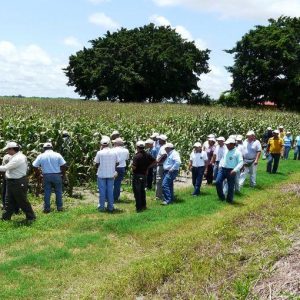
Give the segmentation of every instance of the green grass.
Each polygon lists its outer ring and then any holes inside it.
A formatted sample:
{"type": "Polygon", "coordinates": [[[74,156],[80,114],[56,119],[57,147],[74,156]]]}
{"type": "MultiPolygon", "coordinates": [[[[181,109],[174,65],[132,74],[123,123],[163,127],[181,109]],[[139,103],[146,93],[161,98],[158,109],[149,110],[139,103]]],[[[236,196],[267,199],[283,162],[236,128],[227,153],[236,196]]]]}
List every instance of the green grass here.
{"type": "Polygon", "coordinates": [[[270,175],[265,172],[265,161],[260,161],[257,188],[251,189],[246,185],[241,195],[237,196],[235,205],[229,205],[217,199],[215,187],[204,187],[202,196],[198,198],[190,197],[191,188],[178,191],[176,203],[164,208],[155,200],[153,191],[148,194],[148,211],[136,215],[133,201],[125,201],[117,206],[122,210],[117,214],[98,213],[94,205],[86,204],[83,199],[81,205],[72,206],[72,198],[66,201],[68,208],[64,213],[54,212],[48,215],[40,214],[40,200],[32,198],[38,215],[37,221],[31,225],[22,223],[23,216],[15,216],[12,222],[0,222],[0,278],[2,285],[0,292],[0,299],[30,299],[81,298],[132,299],[143,294],[146,298],[215,299],[246,299],[257,277],[267,274],[271,265],[281,256],[285,254],[290,244],[289,236],[298,227],[300,219],[299,200],[294,193],[281,193],[281,187],[293,183],[300,184],[300,161],[280,161],[279,174],[270,175]]]}

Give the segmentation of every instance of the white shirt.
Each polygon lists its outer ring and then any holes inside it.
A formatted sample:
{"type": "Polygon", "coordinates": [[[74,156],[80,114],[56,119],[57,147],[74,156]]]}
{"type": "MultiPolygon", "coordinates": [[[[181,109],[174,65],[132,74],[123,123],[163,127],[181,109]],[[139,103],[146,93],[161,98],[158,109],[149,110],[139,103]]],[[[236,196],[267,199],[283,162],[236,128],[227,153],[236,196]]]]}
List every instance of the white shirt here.
{"type": "Polygon", "coordinates": [[[157,156],[156,160],[159,161],[163,155],[167,155],[166,151],[165,150],[165,145],[161,146],[157,156]]]}
{"type": "Polygon", "coordinates": [[[94,160],[95,163],[99,164],[97,175],[100,178],[113,178],[115,174],[116,169],[116,165],[119,161],[118,162],[118,157],[114,150],[107,147],[105,147],[105,148],[97,152],[96,156],[94,160]]]}
{"type": "Polygon", "coordinates": [[[49,149],[50,150],[47,150],[43,153],[39,155],[38,156],[35,160],[32,165],[37,168],[41,167],[43,175],[44,174],[50,174],[57,173],[55,174],[61,173],[61,171],[60,167],[66,164],[66,162],[60,154],[49,149]]]}
{"type": "Polygon", "coordinates": [[[214,155],[216,155],[216,161],[218,161],[219,162],[222,158],[223,157],[225,152],[226,147],[224,144],[222,147],[219,145],[217,145],[215,151],[214,150],[214,155]]]}
{"type": "Polygon", "coordinates": [[[8,154],[6,154],[3,158],[2,162],[2,166],[6,165],[9,161],[12,156],[8,154]]]}
{"type": "Polygon", "coordinates": [[[244,153],[244,148],[243,144],[238,144],[236,147],[239,152],[240,150],[240,152],[242,155],[243,157],[244,153]]]}
{"type": "Polygon", "coordinates": [[[12,156],[7,164],[3,166],[0,166],[0,172],[5,172],[5,175],[7,179],[19,179],[27,175],[28,165],[26,156],[21,152],[18,152],[12,156]]]}
{"type": "Polygon", "coordinates": [[[126,162],[129,158],[129,153],[128,149],[127,149],[123,147],[118,146],[112,149],[115,153],[116,153],[118,157],[119,163],[118,167],[126,167],[126,162]]]}
{"type": "Polygon", "coordinates": [[[236,172],[240,170],[243,166],[243,160],[241,152],[236,148],[233,148],[233,149],[229,151],[227,148],[223,157],[220,162],[220,167],[233,169],[236,172]]]}
{"type": "Polygon", "coordinates": [[[209,160],[208,159],[207,154],[206,152],[202,150],[202,152],[197,152],[193,151],[190,156],[190,161],[192,162],[192,166],[195,167],[201,167],[205,166],[205,161],[209,160]]]}
{"type": "Polygon", "coordinates": [[[261,152],[262,148],[261,147],[261,143],[257,140],[250,142],[247,140],[245,140],[243,144],[243,153],[244,160],[248,161],[253,160],[255,160],[257,153],[257,152],[261,152]]]}

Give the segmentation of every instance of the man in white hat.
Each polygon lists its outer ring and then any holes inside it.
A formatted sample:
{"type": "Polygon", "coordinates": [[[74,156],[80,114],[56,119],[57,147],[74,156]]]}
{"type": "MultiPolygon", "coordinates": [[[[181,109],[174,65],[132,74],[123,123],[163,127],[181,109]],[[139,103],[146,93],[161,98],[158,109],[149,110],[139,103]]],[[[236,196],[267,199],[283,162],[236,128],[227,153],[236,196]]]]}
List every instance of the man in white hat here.
{"type": "Polygon", "coordinates": [[[44,191],[44,206],[43,213],[50,213],[50,201],[52,189],[53,187],[55,192],[56,198],[56,203],[57,211],[62,211],[63,209],[62,191],[63,185],[63,180],[67,167],[66,162],[62,156],[62,155],[54,151],[53,150],[52,143],[48,142],[43,144],[44,153],[38,155],[32,164],[37,178],[42,177],[43,181],[44,191]]]}
{"type": "Polygon", "coordinates": [[[194,144],[193,150],[190,156],[189,165],[189,169],[192,173],[192,181],[194,188],[194,190],[192,194],[194,196],[199,196],[203,177],[207,170],[207,166],[208,162],[207,153],[204,151],[202,151],[202,145],[199,141],[194,144]]]}
{"type": "Polygon", "coordinates": [[[296,160],[298,156],[298,160],[300,160],[300,134],[296,136],[294,146],[294,160],[296,160]]]}
{"type": "Polygon", "coordinates": [[[129,150],[124,147],[124,143],[123,139],[119,137],[112,141],[114,146],[113,150],[117,155],[119,159],[119,163],[116,169],[117,175],[114,180],[114,187],[113,191],[114,197],[114,202],[116,202],[120,201],[120,198],[121,184],[125,176],[126,170],[126,163],[129,159],[129,150]]]}
{"type": "Polygon", "coordinates": [[[17,207],[18,207],[24,212],[26,216],[26,220],[31,221],[37,219],[30,204],[27,198],[28,184],[27,176],[28,165],[26,156],[20,151],[20,147],[17,143],[13,142],[8,142],[4,150],[11,156],[8,163],[3,166],[0,166],[0,172],[5,172],[6,182],[6,199],[7,199],[2,216],[2,220],[10,220],[17,207]]]}
{"type": "Polygon", "coordinates": [[[214,134],[210,134],[207,136],[207,140],[203,143],[202,147],[204,152],[205,151],[206,151],[209,146],[209,142],[210,138],[211,140],[213,139],[214,141],[216,136],[214,134]]]}
{"type": "Polygon", "coordinates": [[[133,158],[132,167],[133,176],[132,185],[135,199],[136,203],[136,212],[140,212],[146,209],[146,194],[145,190],[146,184],[146,178],[149,167],[150,168],[156,164],[156,160],[150,154],[145,151],[145,143],[142,141],[138,141],[136,145],[137,149],[137,152],[133,158]]]}
{"type": "Polygon", "coordinates": [[[216,145],[211,162],[213,166],[213,180],[216,180],[220,161],[224,155],[226,149],[225,142],[225,138],[221,136],[216,139],[218,143],[218,145],[216,145]]]}
{"type": "Polygon", "coordinates": [[[276,173],[279,165],[279,162],[283,147],[284,143],[282,139],[279,136],[279,130],[274,130],[273,134],[274,136],[273,137],[269,139],[267,149],[268,160],[267,163],[267,172],[271,174],[272,173],[276,173]]]}
{"type": "Polygon", "coordinates": [[[214,169],[213,160],[213,155],[215,151],[216,147],[216,142],[215,138],[211,137],[209,137],[208,140],[208,146],[207,146],[205,151],[206,151],[208,159],[208,163],[207,167],[206,178],[207,184],[212,184],[213,182],[213,173],[214,169]]]}
{"type": "Polygon", "coordinates": [[[114,130],[111,135],[110,138],[112,141],[120,137],[120,135],[119,131],[115,130],[114,130]]]}
{"type": "Polygon", "coordinates": [[[99,192],[99,201],[98,210],[101,212],[105,211],[105,200],[107,199],[108,204],[107,208],[108,212],[114,212],[114,198],[113,191],[114,181],[114,177],[116,174],[116,168],[119,162],[118,155],[113,150],[109,148],[110,141],[109,137],[104,136],[101,140],[101,150],[97,152],[96,156],[94,160],[97,168],[97,180],[99,192]]]}
{"type": "Polygon", "coordinates": [[[284,145],[284,150],[283,159],[287,160],[289,156],[289,153],[291,149],[293,146],[293,138],[290,131],[287,131],[286,134],[283,139],[284,145]]]}
{"type": "Polygon", "coordinates": [[[179,153],[175,150],[174,149],[174,145],[171,143],[167,143],[165,146],[166,154],[167,152],[167,157],[163,165],[164,170],[163,177],[162,187],[163,191],[163,196],[164,200],[162,203],[163,205],[167,205],[173,202],[174,200],[174,181],[176,178],[179,172],[180,164],[181,166],[181,161],[179,153]]]}
{"type": "Polygon", "coordinates": [[[240,180],[239,182],[240,188],[243,186],[245,181],[248,174],[250,174],[250,187],[255,187],[256,183],[257,167],[261,153],[262,149],[261,144],[258,139],[257,141],[256,139],[254,131],[250,130],[251,131],[248,131],[246,135],[246,139],[243,144],[243,151],[242,151],[244,163],[244,169],[242,173],[240,175],[240,180]]]}
{"type": "MultiPolygon", "coordinates": [[[[280,137],[283,141],[283,139],[286,134],[284,130],[284,126],[280,125],[279,127],[278,125],[279,135],[279,139],[280,137]]],[[[281,153],[281,158],[283,158],[284,152],[284,148],[283,146],[281,153]]]]}
{"type": "Polygon", "coordinates": [[[262,159],[265,160],[266,158],[266,151],[269,139],[272,137],[273,137],[273,131],[271,127],[268,127],[266,132],[264,134],[262,140],[262,148],[263,152],[262,159]]]}
{"type": "Polygon", "coordinates": [[[235,139],[230,138],[225,141],[227,148],[224,155],[219,164],[219,169],[216,181],[216,188],[218,195],[221,200],[225,200],[225,196],[223,190],[223,184],[226,178],[227,179],[228,189],[227,197],[226,199],[229,203],[233,202],[234,193],[235,177],[237,172],[242,168],[243,164],[243,160],[242,155],[236,147],[236,143],[235,139]]]}
{"type": "Polygon", "coordinates": [[[163,174],[163,164],[167,157],[167,153],[165,149],[165,145],[167,140],[167,136],[162,134],[157,137],[159,142],[160,148],[156,159],[157,163],[156,182],[156,199],[159,200],[163,200],[162,188],[163,174]]]}
{"type": "MultiPolygon", "coordinates": [[[[158,149],[154,146],[155,142],[155,141],[151,139],[147,139],[145,142],[145,151],[149,154],[155,159],[156,159],[158,153],[157,150],[158,149]]],[[[147,185],[146,183],[147,190],[151,190],[152,189],[154,174],[156,177],[156,169],[154,173],[154,167],[152,167],[148,169],[147,178],[147,185]]]]}

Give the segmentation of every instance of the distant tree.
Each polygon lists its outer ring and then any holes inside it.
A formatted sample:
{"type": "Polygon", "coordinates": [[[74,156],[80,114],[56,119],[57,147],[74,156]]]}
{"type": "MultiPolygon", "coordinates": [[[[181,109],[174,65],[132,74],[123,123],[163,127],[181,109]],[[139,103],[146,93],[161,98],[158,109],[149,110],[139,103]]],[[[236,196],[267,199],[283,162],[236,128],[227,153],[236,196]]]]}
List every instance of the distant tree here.
{"type": "Polygon", "coordinates": [[[157,28],[153,23],[145,26],[129,30],[123,28],[113,33],[107,32],[105,36],[91,41],[92,47],[88,49],[86,48],[69,57],[69,66],[63,70],[68,78],[68,86],[75,86],[75,91],[87,99],[94,98],[101,100],[106,100],[126,102],[139,102],[147,100],[151,102],[159,102],[164,98],[186,97],[193,90],[199,90],[197,83],[201,74],[209,72],[208,62],[210,50],[206,49],[202,51],[197,48],[194,43],[186,41],[173,28],[161,26],[157,28]]]}
{"type": "Polygon", "coordinates": [[[214,101],[209,95],[205,94],[200,90],[201,91],[194,92],[190,94],[187,98],[188,103],[192,105],[211,105],[214,101]]]}
{"type": "Polygon", "coordinates": [[[223,92],[219,98],[217,102],[217,104],[219,104],[223,106],[234,107],[238,107],[240,104],[240,98],[238,93],[234,91],[233,92],[227,91],[228,92],[223,92]]]}
{"type": "Polygon", "coordinates": [[[239,95],[239,105],[250,106],[260,104],[266,101],[274,102],[278,107],[292,109],[300,110],[300,18],[281,17],[276,20],[270,18],[268,26],[257,26],[244,35],[241,40],[237,42],[235,47],[227,52],[234,55],[234,65],[227,68],[233,77],[232,91],[239,95]]]}

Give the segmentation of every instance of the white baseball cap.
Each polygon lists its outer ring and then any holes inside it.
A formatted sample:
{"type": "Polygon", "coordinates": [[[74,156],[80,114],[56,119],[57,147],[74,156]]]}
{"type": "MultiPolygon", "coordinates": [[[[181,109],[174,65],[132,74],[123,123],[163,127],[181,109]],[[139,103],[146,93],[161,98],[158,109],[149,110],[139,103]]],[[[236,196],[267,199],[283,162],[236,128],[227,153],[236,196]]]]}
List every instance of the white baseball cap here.
{"type": "Polygon", "coordinates": [[[136,146],[140,148],[144,148],[145,146],[145,142],[143,141],[138,141],[136,144],[136,146]]]}
{"type": "Polygon", "coordinates": [[[119,135],[119,131],[115,130],[114,130],[111,135],[111,136],[118,135],[119,135]]]}
{"type": "Polygon", "coordinates": [[[52,143],[48,142],[47,142],[43,144],[43,148],[53,148],[53,147],[52,143]]]}
{"type": "Polygon", "coordinates": [[[270,127],[268,127],[267,130],[271,131],[273,129],[270,127]]]}
{"type": "Polygon", "coordinates": [[[273,131],[273,133],[278,134],[280,133],[279,130],[277,130],[277,129],[273,131]]]}
{"type": "Polygon", "coordinates": [[[123,144],[124,142],[122,138],[119,137],[115,139],[111,142],[114,143],[123,144]]]}
{"type": "Polygon", "coordinates": [[[161,136],[160,134],[157,138],[161,140],[166,141],[167,140],[167,136],[163,134],[161,136]]]}
{"type": "Polygon", "coordinates": [[[243,140],[243,136],[241,135],[237,135],[236,140],[238,141],[242,141],[243,140]]]}
{"type": "Polygon", "coordinates": [[[246,136],[248,136],[255,135],[254,131],[251,130],[247,132],[246,136]]]}
{"type": "Polygon", "coordinates": [[[149,136],[152,138],[157,138],[159,135],[159,133],[155,132],[151,134],[153,135],[149,136]]]}
{"type": "Polygon", "coordinates": [[[151,139],[147,139],[145,142],[145,144],[152,144],[155,142],[151,139]]]}
{"type": "Polygon", "coordinates": [[[225,143],[225,138],[221,136],[222,137],[219,137],[215,140],[220,141],[224,141],[225,143]]]}
{"type": "Polygon", "coordinates": [[[193,147],[201,147],[203,145],[199,142],[196,142],[193,147]]]}
{"type": "Polygon", "coordinates": [[[289,131],[287,131],[286,134],[291,134],[291,132],[289,131]]]}
{"type": "Polygon", "coordinates": [[[100,142],[102,146],[103,145],[108,145],[110,142],[110,138],[107,136],[103,136],[100,142]]]}
{"type": "Polygon", "coordinates": [[[209,139],[208,137],[208,141],[214,141],[215,142],[216,141],[214,137],[210,137],[209,139]]]}
{"type": "Polygon", "coordinates": [[[209,138],[215,138],[215,135],[214,134],[210,134],[206,137],[209,138]]]}
{"type": "Polygon", "coordinates": [[[285,128],[281,125],[277,128],[281,129],[285,128]]]}
{"type": "Polygon", "coordinates": [[[15,142],[7,142],[7,143],[3,150],[6,150],[12,148],[19,148],[19,145],[15,142]]]}
{"type": "Polygon", "coordinates": [[[165,148],[174,148],[174,145],[171,143],[167,143],[165,146],[165,148]]]}
{"type": "Polygon", "coordinates": [[[228,138],[225,142],[225,144],[235,144],[236,143],[235,139],[231,138],[228,138]]]}

